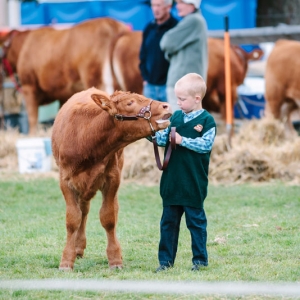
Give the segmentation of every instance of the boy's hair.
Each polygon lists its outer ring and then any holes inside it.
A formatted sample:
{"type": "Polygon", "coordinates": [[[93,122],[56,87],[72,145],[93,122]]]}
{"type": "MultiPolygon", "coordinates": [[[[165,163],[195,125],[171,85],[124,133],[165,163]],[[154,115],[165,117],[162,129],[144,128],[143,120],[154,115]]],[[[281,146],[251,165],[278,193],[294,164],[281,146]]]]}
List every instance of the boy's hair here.
{"type": "Polygon", "coordinates": [[[175,88],[179,86],[179,85],[190,95],[194,97],[196,96],[196,95],[201,97],[202,100],[206,92],[206,84],[202,76],[196,73],[188,73],[182,77],[176,82],[175,87],[175,88]]]}

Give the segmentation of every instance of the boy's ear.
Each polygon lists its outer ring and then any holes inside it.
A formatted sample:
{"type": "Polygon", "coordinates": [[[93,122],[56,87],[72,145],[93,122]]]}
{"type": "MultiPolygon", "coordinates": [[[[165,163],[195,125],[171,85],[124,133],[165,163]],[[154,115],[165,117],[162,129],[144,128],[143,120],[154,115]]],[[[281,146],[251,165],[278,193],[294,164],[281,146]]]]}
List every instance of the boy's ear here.
{"type": "Polygon", "coordinates": [[[196,95],[195,98],[197,102],[201,102],[202,101],[202,97],[200,95],[196,95]]]}

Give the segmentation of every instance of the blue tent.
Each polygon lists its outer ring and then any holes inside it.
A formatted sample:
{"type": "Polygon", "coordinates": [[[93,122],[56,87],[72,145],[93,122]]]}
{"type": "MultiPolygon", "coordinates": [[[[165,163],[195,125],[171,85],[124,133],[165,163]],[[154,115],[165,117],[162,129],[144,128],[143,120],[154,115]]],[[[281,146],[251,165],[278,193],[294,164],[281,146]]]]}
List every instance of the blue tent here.
{"type": "MultiPolygon", "coordinates": [[[[40,0],[38,3],[32,2],[24,2],[21,6],[21,25],[38,25],[61,24],[74,24],[89,19],[99,17],[110,17],[124,22],[131,26],[133,30],[142,30],[146,24],[153,18],[149,0],[102,0],[78,1],[74,0],[68,1],[44,1],[40,0]]],[[[224,28],[224,17],[228,14],[230,29],[248,28],[252,28],[256,26],[256,12],[257,0],[202,0],[201,7],[202,12],[207,22],[209,30],[218,30],[224,28]]],[[[178,17],[174,5],[173,13],[178,17]]]]}

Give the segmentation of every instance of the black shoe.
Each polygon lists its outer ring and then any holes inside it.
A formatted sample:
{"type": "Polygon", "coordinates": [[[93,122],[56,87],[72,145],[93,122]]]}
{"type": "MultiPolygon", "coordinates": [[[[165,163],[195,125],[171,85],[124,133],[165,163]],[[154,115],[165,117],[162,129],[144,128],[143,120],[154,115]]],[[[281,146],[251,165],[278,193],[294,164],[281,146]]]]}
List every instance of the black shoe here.
{"type": "Polygon", "coordinates": [[[206,267],[205,265],[198,264],[194,264],[191,269],[191,271],[198,271],[206,267]]]}
{"type": "Polygon", "coordinates": [[[156,273],[168,270],[170,267],[169,266],[161,265],[155,270],[155,274],[156,273]]]}

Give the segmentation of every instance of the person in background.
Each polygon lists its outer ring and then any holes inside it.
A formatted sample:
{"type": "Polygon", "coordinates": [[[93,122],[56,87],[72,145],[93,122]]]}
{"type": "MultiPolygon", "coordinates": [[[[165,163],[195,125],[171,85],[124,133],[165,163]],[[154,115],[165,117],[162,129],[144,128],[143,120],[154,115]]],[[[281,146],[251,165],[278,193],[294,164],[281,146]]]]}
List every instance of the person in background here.
{"type": "Polygon", "coordinates": [[[208,63],[207,36],[207,24],[199,8],[201,0],[176,0],[176,6],[179,16],[183,18],[176,26],[164,34],[160,43],[161,48],[165,53],[165,57],[169,60],[170,64],[167,77],[167,99],[172,108],[173,112],[178,109],[177,100],[174,91],[174,86],[178,79],[185,75],[185,74],[194,72],[200,74],[206,82],[208,63]]]}
{"type": "Polygon", "coordinates": [[[184,212],[187,227],[191,233],[192,259],[192,271],[197,271],[208,265],[207,242],[207,221],[204,209],[204,201],[207,195],[209,163],[212,148],[216,133],[216,124],[214,118],[207,111],[202,108],[202,100],[206,92],[206,84],[203,78],[198,74],[190,72],[177,81],[174,88],[180,110],[175,111],[171,118],[169,127],[164,130],[156,132],[156,139],[158,146],[168,148],[170,141],[170,127],[176,127],[176,141],[177,147],[172,153],[167,167],[162,174],[160,184],[160,193],[163,203],[163,211],[160,223],[160,238],[158,255],[159,265],[155,272],[159,272],[164,271],[174,266],[177,250],[181,219],[184,212]]]}
{"type": "Polygon", "coordinates": [[[154,18],[144,29],[142,43],[139,56],[140,60],[140,69],[143,80],[143,93],[145,97],[165,102],[167,101],[166,92],[166,86],[167,74],[169,66],[169,62],[165,59],[164,54],[159,45],[161,39],[164,33],[175,26],[179,22],[171,15],[170,11],[172,6],[172,0],[151,0],[151,7],[153,12],[154,18]]]}

